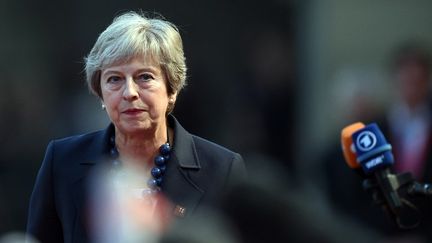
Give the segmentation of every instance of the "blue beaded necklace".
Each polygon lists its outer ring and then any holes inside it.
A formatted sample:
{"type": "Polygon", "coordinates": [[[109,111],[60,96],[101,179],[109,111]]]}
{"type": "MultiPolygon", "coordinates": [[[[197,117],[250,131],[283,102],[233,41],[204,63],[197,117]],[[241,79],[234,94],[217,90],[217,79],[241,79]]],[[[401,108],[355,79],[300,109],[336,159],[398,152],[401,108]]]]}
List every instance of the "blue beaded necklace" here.
{"type": "MultiPolygon", "coordinates": [[[[166,170],[166,164],[170,157],[171,147],[168,141],[160,146],[159,150],[159,154],[154,158],[154,162],[155,166],[152,168],[150,173],[152,177],[147,181],[147,185],[153,192],[157,192],[161,190],[162,180],[163,182],[163,176],[166,170]]],[[[115,134],[110,139],[110,146],[111,144],[110,154],[113,159],[112,164],[115,169],[119,169],[121,165],[121,161],[119,159],[119,153],[115,144],[115,134]]]]}

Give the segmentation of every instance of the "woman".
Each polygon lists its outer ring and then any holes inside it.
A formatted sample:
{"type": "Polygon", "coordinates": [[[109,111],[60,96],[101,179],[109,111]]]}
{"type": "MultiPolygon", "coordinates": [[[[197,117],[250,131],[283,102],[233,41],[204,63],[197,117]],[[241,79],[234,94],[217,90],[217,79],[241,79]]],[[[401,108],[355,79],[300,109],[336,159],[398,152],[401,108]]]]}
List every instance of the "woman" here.
{"type": "MultiPolygon", "coordinates": [[[[103,189],[95,186],[93,168],[108,167],[115,178],[135,178],[120,183],[128,184],[119,191],[134,190],[139,198],[153,205],[163,205],[164,213],[180,217],[187,217],[206,205],[215,204],[232,181],[244,175],[245,169],[243,161],[240,155],[213,143],[188,133],[171,114],[178,94],[185,84],[186,68],[181,38],[177,29],[173,24],[161,19],[150,19],[133,12],[129,12],[117,17],[113,22],[99,37],[87,58],[85,68],[89,89],[98,97],[112,122],[107,129],[87,134],[51,141],[48,147],[31,196],[28,223],[28,232],[42,242],[89,242],[100,232],[109,232],[110,227],[101,230],[99,226],[106,223],[114,228],[117,222],[106,215],[107,211],[101,210],[109,201],[96,200],[88,195],[100,194],[103,189]],[[97,218],[98,209],[105,218],[97,218]],[[146,177],[147,183],[143,183],[141,179],[146,177]]],[[[98,184],[110,184],[103,181],[98,184]]]]}

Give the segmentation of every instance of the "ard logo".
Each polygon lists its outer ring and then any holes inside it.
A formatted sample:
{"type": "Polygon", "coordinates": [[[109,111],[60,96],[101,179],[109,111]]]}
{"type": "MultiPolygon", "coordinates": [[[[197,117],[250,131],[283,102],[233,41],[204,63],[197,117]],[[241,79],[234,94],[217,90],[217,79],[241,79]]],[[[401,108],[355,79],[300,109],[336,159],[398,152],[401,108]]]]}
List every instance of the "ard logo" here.
{"type": "Polygon", "coordinates": [[[364,131],[358,135],[356,143],[358,148],[363,152],[371,150],[376,144],[377,140],[375,134],[369,131],[364,131]]]}

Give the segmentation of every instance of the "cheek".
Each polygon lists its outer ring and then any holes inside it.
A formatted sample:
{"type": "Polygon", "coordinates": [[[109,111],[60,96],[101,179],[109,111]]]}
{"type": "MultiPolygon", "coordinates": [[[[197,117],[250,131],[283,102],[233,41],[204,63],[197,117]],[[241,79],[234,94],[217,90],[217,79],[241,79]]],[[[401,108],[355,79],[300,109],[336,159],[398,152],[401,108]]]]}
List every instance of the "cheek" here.
{"type": "Polygon", "coordinates": [[[156,107],[154,106],[159,106],[162,100],[161,99],[161,92],[153,90],[144,90],[140,92],[140,98],[142,102],[150,106],[156,107]]]}
{"type": "Polygon", "coordinates": [[[163,113],[166,111],[168,104],[168,97],[165,95],[158,93],[159,94],[152,93],[154,94],[149,94],[143,95],[141,99],[143,103],[147,105],[152,111],[152,113],[163,113]]]}
{"type": "Polygon", "coordinates": [[[120,99],[114,94],[105,94],[103,97],[104,103],[106,107],[108,112],[111,114],[112,114],[117,110],[119,103],[120,99]]]}

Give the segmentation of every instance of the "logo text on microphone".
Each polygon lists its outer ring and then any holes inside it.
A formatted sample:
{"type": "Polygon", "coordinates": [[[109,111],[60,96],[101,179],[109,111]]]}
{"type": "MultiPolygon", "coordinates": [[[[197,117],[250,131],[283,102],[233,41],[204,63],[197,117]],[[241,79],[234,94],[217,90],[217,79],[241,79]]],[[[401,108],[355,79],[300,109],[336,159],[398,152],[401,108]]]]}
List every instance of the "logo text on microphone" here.
{"type": "Polygon", "coordinates": [[[374,167],[383,163],[384,161],[384,155],[381,155],[377,157],[372,159],[365,163],[365,167],[368,169],[370,169],[374,167]]]}

